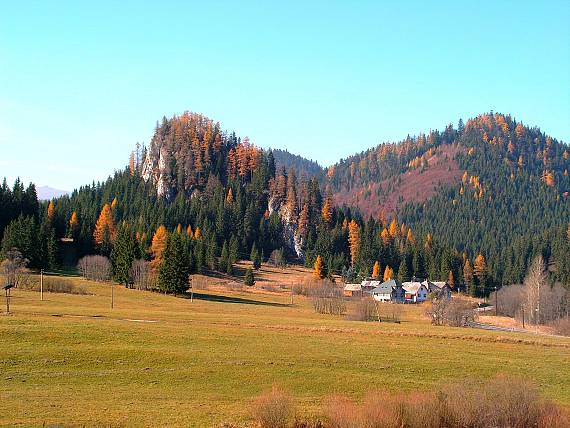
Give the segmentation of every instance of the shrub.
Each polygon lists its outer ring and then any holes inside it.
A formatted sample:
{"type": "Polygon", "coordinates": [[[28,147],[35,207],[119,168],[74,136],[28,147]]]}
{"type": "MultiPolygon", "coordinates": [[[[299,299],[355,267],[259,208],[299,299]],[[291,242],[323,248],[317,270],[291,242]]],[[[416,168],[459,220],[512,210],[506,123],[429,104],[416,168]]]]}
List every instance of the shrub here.
{"type": "Polygon", "coordinates": [[[290,395],[274,385],[271,390],[262,394],[254,400],[252,409],[252,413],[255,420],[259,423],[262,428],[286,428],[291,421],[294,415],[294,408],[292,399],[290,395]]]}
{"type": "MultiPolygon", "coordinates": [[[[59,278],[44,277],[43,284],[43,292],[59,293],[72,294],[83,295],[88,294],[87,290],[84,287],[75,285],[68,281],[63,280],[59,278]]],[[[34,291],[40,292],[41,288],[41,285],[39,280],[33,282],[29,288],[34,291]]]]}
{"type": "Polygon", "coordinates": [[[251,268],[247,268],[244,277],[244,284],[247,286],[252,286],[256,283],[255,282],[253,271],[251,268]]]}
{"type": "Polygon", "coordinates": [[[437,325],[463,326],[467,326],[475,321],[476,313],[471,303],[464,301],[452,299],[434,299],[426,311],[428,316],[431,318],[432,324],[437,325]]]}
{"type": "Polygon", "coordinates": [[[134,287],[140,290],[153,290],[157,289],[157,281],[156,274],[152,271],[151,267],[150,262],[143,260],[135,260],[132,264],[129,273],[130,277],[133,279],[133,283],[134,287]]]}
{"type": "Polygon", "coordinates": [[[565,319],[560,319],[556,321],[552,324],[554,328],[555,333],[559,335],[568,336],[570,336],[570,318],[563,318],[565,319]]]}

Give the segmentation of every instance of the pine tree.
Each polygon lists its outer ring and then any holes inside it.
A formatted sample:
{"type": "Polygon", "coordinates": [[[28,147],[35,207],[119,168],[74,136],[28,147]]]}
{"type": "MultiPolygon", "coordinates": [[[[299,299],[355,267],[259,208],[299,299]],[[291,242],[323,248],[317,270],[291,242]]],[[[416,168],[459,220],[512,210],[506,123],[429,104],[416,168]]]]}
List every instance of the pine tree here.
{"type": "Polygon", "coordinates": [[[464,281],[466,287],[469,291],[471,295],[475,295],[475,291],[473,287],[473,269],[469,260],[470,259],[466,259],[463,269],[464,281]]]}
{"type": "Polygon", "coordinates": [[[232,273],[232,265],[230,260],[228,246],[227,241],[224,241],[223,244],[220,259],[220,268],[226,272],[226,273],[231,275],[232,273]]]}
{"type": "Polygon", "coordinates": [[[165,249],[168,236],[168,233],[164,225],[160,225],[157,229],[153,237],[150,250],[152,256],[151,267],[156,272],[162,263],[163,257],[163,253],[165,249]]]}
{"type": "Polygon", "coordinates": [[[410,276],[407,262],[405,258],[406,257],[403,257],[398,270],[398,279],[401,283],[406,282],[410,280],[410,276]]]}
{"type": "Polygon", "coordinates": [[[165,293],[170,292],[175,294],[185,292],[189,286],[189,270],[187,253],[182,242],[182,237],[178,234],[169,234],[164,250],[162,262],[159,269],[158,282],[159,289],[165,293]]]}
{"type": "Polygon", "coordinates": [[[258,270],[261,266],[261,259],[255,243],[253,243],[250,258],[251,262],[252,260],[253,269],[258,270]]]}
{"type": "Polygon", "coordinates": [[[234,236],[232,236],[230,240],[229,253],[229,258],[231,265],[235,264],[238,261],[239,257],[239,243],[237,238],[234,234],[234,236]]]}
{"type": "Polygon", "coordinates": [[[375,261],[372,272],[372,278],[375,279],[379,279],[380,273],[380,265],[378,261],[375,261]]]}
{"type": "Polygon", "coordinates": [[[318,255],[315,261],[314,265],[314,269],[313,276],[317,279],[323,279],[324,277],[324,268],[322,259],[320,255],[318,255]]]}
{"type": "Polygon", "coordinates": [[[244,277],[244,284],[247,286],[252,286],[256,283],[255,282],[253,271],[252,269],[248,267],[246,270],[244,277]]]}
{"type": "Polygon", "coordinates": [[[130,227],[126,223],[122,223],[119,227],[113,249],[111,255],[114,277],[117,282],[128,287],[131,283],[130,270],[133,262],[136,256],[136,238],[130,227]]]}

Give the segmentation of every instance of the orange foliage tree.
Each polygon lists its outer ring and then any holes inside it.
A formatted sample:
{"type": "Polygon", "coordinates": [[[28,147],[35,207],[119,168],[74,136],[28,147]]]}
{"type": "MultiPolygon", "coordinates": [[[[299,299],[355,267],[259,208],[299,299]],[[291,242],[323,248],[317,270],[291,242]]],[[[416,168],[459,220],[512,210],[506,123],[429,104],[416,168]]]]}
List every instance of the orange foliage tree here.
{"type": "Polygon", "coordinates": [[[351,262],[353,266],[354,266],[358,256],[360,245],[360,229],[358,224],[355,220],[351,220],[348,226],[349,230],[349,236],[348,238],[351,256],[351,262]]]}
{"type": "Polygon", "coordinates": [[[324,267],[322,259],[320,255],[318,255],[314,264],[314,270],[313,274],[315,278],[320,279],[324,278],[324,267]]]}
{"type": "Polygon", "coordinates": [[[152,256],[151,267],[156,272],[160,266],[162,262],[162,258],[166,245],[168,233],[164,225],[160,225],[153,236],[150,251],[152,256]]]}
{"type": "Polygon", "coordinates": [[[111,245],[115,238],[116,230],[113,220],[111,208],[111,205],[105,204],[100,214],[95,226],[94,235],[93,233],[94,240],[97,246],[106,246],[111,245]]]}

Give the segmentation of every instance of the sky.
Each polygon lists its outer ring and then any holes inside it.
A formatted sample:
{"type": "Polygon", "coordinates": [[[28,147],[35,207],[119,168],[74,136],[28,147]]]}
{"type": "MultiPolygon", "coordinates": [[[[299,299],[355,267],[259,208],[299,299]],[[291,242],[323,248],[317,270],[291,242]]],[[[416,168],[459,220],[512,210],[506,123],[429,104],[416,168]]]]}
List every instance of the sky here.
{"type": "Polygon", "coordinates": [[[261,147],[283,148],[326,165],[386,141],[393,141],[493,110],[508,114],[567,143],[570,137],[570,1],[285,1],[200,1],[173,1],[19,2],[0,0],[0,176],[68,190],[103,179],[125,165],[136,142],[149,143],[157,120],[187,111],[200,112],[261,147]]]}

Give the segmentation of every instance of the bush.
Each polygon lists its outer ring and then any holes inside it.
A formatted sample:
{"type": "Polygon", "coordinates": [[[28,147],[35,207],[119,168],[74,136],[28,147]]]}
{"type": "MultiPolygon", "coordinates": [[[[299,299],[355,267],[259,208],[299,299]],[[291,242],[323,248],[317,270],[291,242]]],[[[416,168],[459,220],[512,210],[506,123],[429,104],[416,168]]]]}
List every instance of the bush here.
{"type": "Polygon", "coordinates": [[[106,281],[110,279],[112,271],[110,262],[107,257],[96,255],[91,255],[89,256],[85,256],[79,260],[77,267],[81,274],[84,278],[96,281],[106,281]]]}
{"type": "Polygon", "coordinates": [[[252,409],[252,413],[255,420],[259,423],[262,428],[286,428],[291,421],[294,415],[294,408],[292,399],[290,395],[274,385],[271,390],[264,393],[255,399],[252,409]]]}
{"type": "MultiPolygon", "coordinates": [[[[43,286],[43,292],[59,293],[72,294],[83,295],[88,294],[87,290],[84,287],[75,285],[68,281],[63,280],[58,278],[44,277],[43,286]]],[[[39,292],[41,288],[40,280],[39,279],[29,286],[31,290],[39,292]]]]}
{"type": "Polygon", "coordinates": [[[348,320],[355,321],[369,321],[373,320],[378,321],[378,312],[374,300],[370,297],[365,297],[355,302],[352,306],[349,312],[346,317],[348,320]]]}
{"type": "Polygon", "coordinates": [[[156,274],[151,270],[150,262],[143,260],[135,260],[132,265],[130,269],[129,276],[133,279],[133,283],[134,287],[140,290],[153,290],[157,289],[157,281],[156,274]]]}
{"type": "Polygon", "coordinates": [[[563,318],[565,319],[560,319],[554,322],[552,325],[556,334],[566,336],[570,336],[570,318],[563,318]]]}
{"type": "Polygon", "coordinates": [[[446,428],[463,427],[477,428],[492,427],[502,428],[527,427],[567,427],[570,422],[568,413],[552,403],[540,398],[535,386],[523,380],[503,376],[499,376],[481,385],[471,381],[465,381],[444,386],[435,392],[428,393],[389,394],[384,392],[371,394],[360,405],[344,397],[336,396],[327,400],[323,410],[331,428],[406,427],[446,428]]]}

